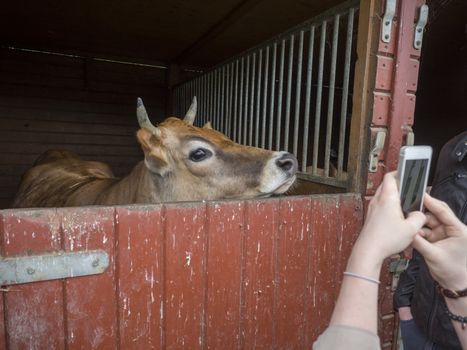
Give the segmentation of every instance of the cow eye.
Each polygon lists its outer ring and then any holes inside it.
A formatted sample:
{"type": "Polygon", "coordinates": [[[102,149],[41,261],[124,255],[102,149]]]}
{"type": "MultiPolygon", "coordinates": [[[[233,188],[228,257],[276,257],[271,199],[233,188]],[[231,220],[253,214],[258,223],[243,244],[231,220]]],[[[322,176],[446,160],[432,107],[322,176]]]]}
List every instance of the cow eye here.
{"type": "Polygon", "coordinates": [[[208,158],[212,156],[212,152],[206,149],[202,148],[199,148],[195,150],[191,152],[190,151],[189,158],[190,160],[195,162],[199,162],[208,158]]]}

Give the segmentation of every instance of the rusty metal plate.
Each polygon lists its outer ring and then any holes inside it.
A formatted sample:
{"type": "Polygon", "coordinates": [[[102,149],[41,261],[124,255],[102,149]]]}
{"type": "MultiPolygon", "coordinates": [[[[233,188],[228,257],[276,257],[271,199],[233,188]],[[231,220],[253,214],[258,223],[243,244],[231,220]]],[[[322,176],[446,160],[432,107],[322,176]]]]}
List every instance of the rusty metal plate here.
{"type": "Polygon", "coordinates": [[[0,261],[0,285],[9,285],[51,280],[74,277],[92,275],[103,273],[109,265],[109,258],[107,253],[101,250],[73,252],[68,253],[62,252],[41,255],[1,258],[0,261]]]}

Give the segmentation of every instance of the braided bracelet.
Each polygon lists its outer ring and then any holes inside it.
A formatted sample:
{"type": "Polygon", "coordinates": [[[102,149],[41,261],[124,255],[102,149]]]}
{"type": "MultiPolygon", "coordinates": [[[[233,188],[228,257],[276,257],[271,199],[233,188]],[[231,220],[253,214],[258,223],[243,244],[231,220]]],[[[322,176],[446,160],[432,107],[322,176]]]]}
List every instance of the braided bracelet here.
{"type": "Polygon", "coordinates": [[[447,315],[450,319],[461,323],[463,331],[465,329],[467,322],[467,316],[465,317],[461,317],[463,316],[456,315],[450,312],[450,311],[446,306],[445,309],[447,315]]]}

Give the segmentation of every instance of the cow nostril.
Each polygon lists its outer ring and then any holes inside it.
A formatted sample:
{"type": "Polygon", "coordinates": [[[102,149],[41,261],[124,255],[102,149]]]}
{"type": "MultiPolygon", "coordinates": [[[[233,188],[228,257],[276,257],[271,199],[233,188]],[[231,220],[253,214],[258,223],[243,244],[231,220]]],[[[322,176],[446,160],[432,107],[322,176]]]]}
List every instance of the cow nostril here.
{"type": "Polygon", "coordinates": [[[279,168],[288,173],[295,173],[298,167],[296,159],[293,155],[289,154],[285,154],[280,158],[276,160],[276,164],[279,168]]]}

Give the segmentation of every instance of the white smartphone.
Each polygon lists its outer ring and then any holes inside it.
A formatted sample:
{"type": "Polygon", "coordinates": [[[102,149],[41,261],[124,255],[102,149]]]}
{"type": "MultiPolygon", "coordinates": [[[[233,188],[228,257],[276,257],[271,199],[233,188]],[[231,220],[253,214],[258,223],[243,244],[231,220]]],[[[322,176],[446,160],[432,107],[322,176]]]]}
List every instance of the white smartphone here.
{"type": "Polygon", "coordinates": [[[400,153],[398,167],[398,178],[402,210],[406,214],[412,211],[421,211],[423,207],[423,200],[426,189],[432,154],[432,148],[429,146],[405,146],[401,148],[400,153]]]}

